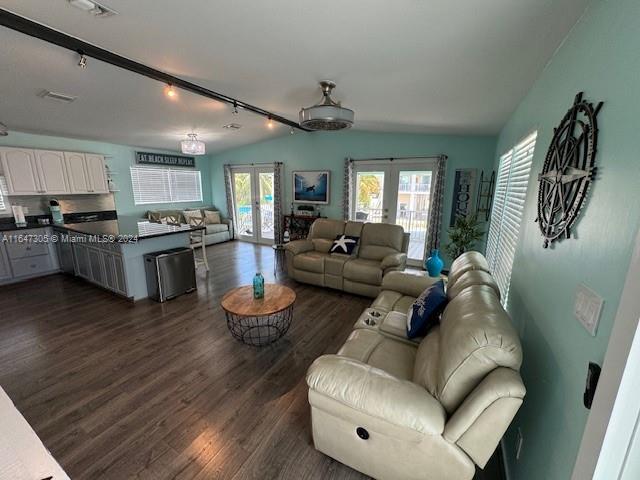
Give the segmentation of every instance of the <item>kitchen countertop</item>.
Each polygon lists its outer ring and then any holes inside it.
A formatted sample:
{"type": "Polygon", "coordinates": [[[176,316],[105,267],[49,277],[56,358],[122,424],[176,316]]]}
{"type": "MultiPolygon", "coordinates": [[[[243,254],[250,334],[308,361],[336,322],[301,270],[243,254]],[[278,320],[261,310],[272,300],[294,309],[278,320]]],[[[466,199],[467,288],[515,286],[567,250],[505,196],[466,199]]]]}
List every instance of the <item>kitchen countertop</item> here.
{"type": "Polygon", "coordinates": [[[205,228],[202,226],[196,226],[185,224],[177,225],[173,225],[151,222],[145,219],[134,216],[120,216],[115,220],[108,220],[78,223],[72,223],[43,225],[30,223],[25,227],[18,227],[13,223],[0,223],[0,231],[17,231],[38,228],[44,228],[49,227],[60,228],[77,233],[110,237],[116,237],[109,240],[121,242],[126,242],[200,230],[205,228]]]}

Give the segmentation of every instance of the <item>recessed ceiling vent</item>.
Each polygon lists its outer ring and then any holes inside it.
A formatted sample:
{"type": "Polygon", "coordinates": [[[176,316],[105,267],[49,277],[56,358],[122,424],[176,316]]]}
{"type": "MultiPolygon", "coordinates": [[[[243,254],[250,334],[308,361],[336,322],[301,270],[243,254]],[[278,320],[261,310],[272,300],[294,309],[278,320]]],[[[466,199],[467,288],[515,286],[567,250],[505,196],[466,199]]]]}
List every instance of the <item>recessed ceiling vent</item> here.
{"type": "Polygon", "coordinates": [[[236,131],[242,128],[242,125],[241,125],[237,123],[231,123],[229,124],[223,125],[223,128],[234,131],[236,131]]]}
{"type": "Polygon", "coordinates": [[[92,14],[98,18],[105,18],[110,17],[117,14],[118,12],[109,7],[105,5],[92,0],[68,0],[69,4],[79,9],[92,14]]]}
{"type": "Polygon", "coordinates": [[[337,85],[331,81],[321,81],[320,84],[323,94],[322,100],[317,104],[311,107],[301,109],[299,115],[300,121],[300,125],[312,130],[334,131],[349,128],[353,125],[354,119],[354,111],[341,106],[340,102],[335,102],[330,96],[332,91],[337,85]]]}
{"type": "Polygon", "coordinates": [[[44,98],[50,99],[65,103],[70,103],[76,100],[78,98],[75,96],[73,96],[46,90],[42,90],[38,95],[39,97],[44,98]]]}

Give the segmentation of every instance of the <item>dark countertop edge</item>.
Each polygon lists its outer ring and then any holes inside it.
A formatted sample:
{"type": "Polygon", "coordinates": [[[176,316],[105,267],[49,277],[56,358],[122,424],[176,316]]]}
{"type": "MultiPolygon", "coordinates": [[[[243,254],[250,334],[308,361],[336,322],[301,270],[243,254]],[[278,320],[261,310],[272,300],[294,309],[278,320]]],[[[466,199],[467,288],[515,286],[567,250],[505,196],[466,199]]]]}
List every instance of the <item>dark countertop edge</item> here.
{"type": "MultiPolygon", "coordinates": [[[[72,232],[90,236],[108,236],[113,235],[117,238],[114,243],[136,243],[128,240],[129,234],[111,234],[91,232],[83,231],[77,227],[73,228],[66,225],[52,225],[54,227],[66,230],[72,232]]],[[[205,229],[205,227],[194,226],[193,229],[168,232],[164,232],[145,235],[137,235],[138,241],[143,240],[177,234],[188,234],[192,232],[205,229]]],[[[90,224],[91,222],[86,222],[90,224]]]]}
{"type": "Polygon", "coordinates": [[[12,223],[0,223],[0,232],[13,231],[20,231],[38,228],[43,228],[52,227],[55,225],[51,224],[46,225],[35,223],[27,223],[27,226],[23,227],[19,227],[12,223]]]}

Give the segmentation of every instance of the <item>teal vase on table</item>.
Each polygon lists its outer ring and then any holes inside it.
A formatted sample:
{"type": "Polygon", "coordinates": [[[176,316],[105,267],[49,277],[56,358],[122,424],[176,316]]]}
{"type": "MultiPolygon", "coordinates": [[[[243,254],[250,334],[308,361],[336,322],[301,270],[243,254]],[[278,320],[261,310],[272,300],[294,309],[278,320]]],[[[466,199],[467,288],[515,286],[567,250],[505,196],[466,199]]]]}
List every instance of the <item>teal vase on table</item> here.
{"type": "Polygon", "coordinates": [[[431,256],[425,261],[425,267],[430,277],[439,277],[443,269],[444,265],[443,261],[439,255],[439,250],[434,248],[431,252],[431,256]]]}
{"type": "Polygon", "coordinates": [[[256,274],[253,280],[253,295],[255,299],[260,299],[264,298],[264,278],[261,273],[256,273],[256,274]]]}

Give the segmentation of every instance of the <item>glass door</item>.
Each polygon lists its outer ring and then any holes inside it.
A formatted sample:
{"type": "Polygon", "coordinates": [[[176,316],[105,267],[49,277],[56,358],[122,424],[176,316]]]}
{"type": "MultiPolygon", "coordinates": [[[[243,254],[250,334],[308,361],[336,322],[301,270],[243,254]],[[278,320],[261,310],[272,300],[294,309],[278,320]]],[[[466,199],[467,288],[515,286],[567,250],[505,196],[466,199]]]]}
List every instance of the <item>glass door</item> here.
{"type": "Polygon", "coordinates": [[[265,167],[247,167],[245,168],[234,168],[232,173],[234,202],[235,203],[237,228],[239,239],[257,243],[272,244],[274,239],[274,175],[273,168],[265,167]]]}
{"type": "Polygon", "coordinates": [[[245,169],[234,169],[232,173],[234,202],[236,211],[235,218],[237,223],[236,230],[240,240],[255,241],[256,237],[254,225],[255,216],[254,209],[253,169],[249,168],[245,169]]]}
{"type": "Polygon", "coordinates": [[[357,221],[379,223],[383,223],[388,222],[389,216],[389,207],[386,193],[385,184],[388,180],[389,172],[388,168],[373,168],[365,166],[365,167],[355,169],[354,174],[355,187],[353,190],[355,194],[355,201],[351,203],[353,204],[352,218],[357,221]]]}
{"type": "Polygon", "coordinates": [[[410,242],[408,252],[408,264],[416,266],[422,265],[425,257],[425,244],[427,236],[431,187],[434,169],[434,163],[426,158],[425,161],[405,161],[399,160],[391,162],[378,161],[361,163],[354,168],[354,182],[351,218],[358,221],[396,224],[402,226],[405,232],[410,233],[410,242]]]}
{"type": "Polygon", "coordinates": [[[432,170],[405,169],[401,168],[398,172],[397,195],[395,215],[395,223],[402,226],[405,232],[410,232],[410,241],[408,249],[408,259],[411,264],[421,265],[425,257],[425,248],[429,216],[432,170]]]}

